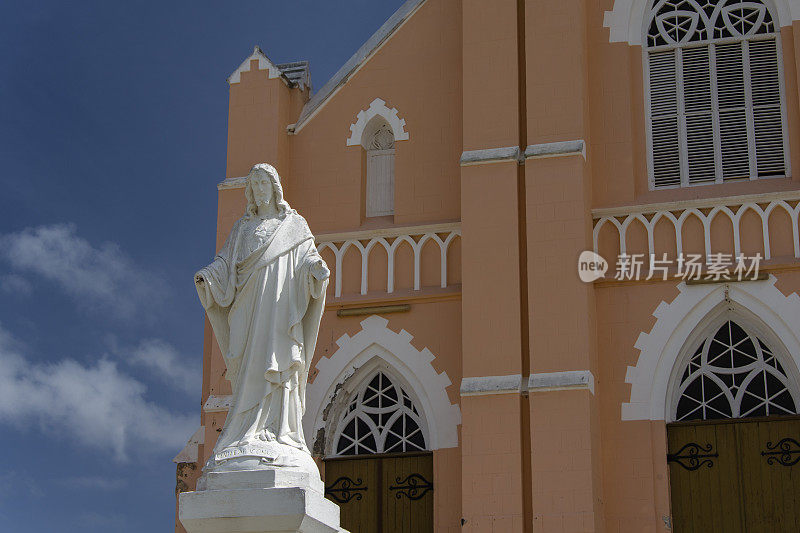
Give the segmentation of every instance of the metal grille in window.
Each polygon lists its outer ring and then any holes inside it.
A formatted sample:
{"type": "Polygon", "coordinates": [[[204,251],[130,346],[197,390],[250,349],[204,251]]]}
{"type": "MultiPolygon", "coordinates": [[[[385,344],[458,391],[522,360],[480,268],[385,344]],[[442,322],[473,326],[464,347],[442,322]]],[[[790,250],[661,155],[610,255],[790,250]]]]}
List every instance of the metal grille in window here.
{"type": "Polygon", "coordinates": [[[790,386],[790,382],[782,365],[763,341],[730,319],[703,341],[687,364],[681,379],[675,420],[699,420],[796,414],[797,400],[790,386]]]}
{"type": "Polygon", "coordinates": [[[649,170],[652,188],[661,188],[788,175],[785,114],[782,92],[782,71],[779,36],[774,18],[765,4],[758,0],[654,0],[646,27],[645,65],[648,107],[649,170]]]}
{"type": "Polygon", "coordinates": [[[409,394],[382,372],[377,372],[354,397],[349,404],[339,426],[339,431],[334,448],[337,455],[352,455],[417,451],[426,449],[420,414],[409,394]]]}

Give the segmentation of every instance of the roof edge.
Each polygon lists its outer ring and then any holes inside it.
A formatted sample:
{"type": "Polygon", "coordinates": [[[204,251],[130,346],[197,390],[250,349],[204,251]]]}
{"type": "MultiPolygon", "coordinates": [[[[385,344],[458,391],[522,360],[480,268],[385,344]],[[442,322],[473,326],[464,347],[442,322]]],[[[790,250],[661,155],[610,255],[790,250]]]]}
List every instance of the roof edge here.
{"type": "Polygon", "coordinates": [[[259,70],[268,70],[270,79],[277,78],[281,78],[288,86],[292,86],[292,82],[288,78],[262,50],[257,44],[253,51],[227,79],[229,84],[240,82],[240,78],[241,72],[250,72],[250,61],[256,58],[259,62],[259,70]]]}
{"type": "Polygon", "coordinates": [[[364,65],[427,0],[407,0],[347,61],[320,90],[318,93],[314,94],[304,106],[296,123],[288,126],[289,133],[298,133],[321,109],[327,102],[347,81],[353,75],[364,65]]]}

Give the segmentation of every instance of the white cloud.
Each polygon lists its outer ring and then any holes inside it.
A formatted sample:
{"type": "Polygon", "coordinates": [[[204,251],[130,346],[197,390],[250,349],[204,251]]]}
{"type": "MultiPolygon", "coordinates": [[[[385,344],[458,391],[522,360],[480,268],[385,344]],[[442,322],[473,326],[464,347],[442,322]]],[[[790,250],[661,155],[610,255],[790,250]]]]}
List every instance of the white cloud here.
{"type": "Polygon", "coordinates": [[[99,306],[123,317],[131,317],[141,305],[158,299],[163,292],[164,282],[151,274],[145,273],[132,262],[116,243],[105,243],[95,248],[85,239],[77,235],[75,224],[56,224],[24,229],[16,233],[0,235],[0,252],[14,269],[30,274],[34,274],[57,284],[81,305],[92,307],[99,306]]]}
{"type": "Polygon", "coordinates": [[[151,371],[156,378],[170,385],[186,392],[199,394],[201,383],[201,361],[192,361],[188,358],[182,357],[172,345],[160,339],[146,339],[137,346],[132,348],[112,348],[117,356],[131,365],[143,367],[151,371]]]}
{"type": "Polygon", "coordinates": [[[195,417],[172,413],[160,406],[145,399],[146,387],[139,381],[119,371],[115,363],[108,360],[101,360],[94,364],[84,365],[74,360],[65,359],[53,364],[32,364],[21,355],[21,347],[0,324],[0,420],[22,427],[38,423],[41,433],[40,438],[59,439],[66,437],[85,447],[110,452],[117,460],[125,460],[131,452],[179,450],[198,425],[195,417]]]}
{"type": "Polygon", "coordinates": [[[11,274],[0,277],[0,289],[5,292],[9,293],[30,294],[32,291],[32,285],[28,280],[20,276],[14,274],[11,274]]]}

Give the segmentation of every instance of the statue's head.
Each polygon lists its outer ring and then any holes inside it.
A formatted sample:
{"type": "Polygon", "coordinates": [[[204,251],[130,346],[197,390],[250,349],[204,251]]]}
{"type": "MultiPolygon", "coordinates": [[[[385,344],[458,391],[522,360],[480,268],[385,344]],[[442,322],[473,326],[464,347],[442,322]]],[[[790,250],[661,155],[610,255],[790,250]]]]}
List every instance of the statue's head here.
{"type": "Polygon", "coordinates": [[[257,214],[259,205],[268,205],[273,202],[280,216],[282,216],[292,209],[284,199],[279,175],[277,171],[273,166],[266,163],[261,163],[252,167],[251,171],[248,175],[245,190],[245,194],[247,201],[246,216],[254,216],[257,214]]]}

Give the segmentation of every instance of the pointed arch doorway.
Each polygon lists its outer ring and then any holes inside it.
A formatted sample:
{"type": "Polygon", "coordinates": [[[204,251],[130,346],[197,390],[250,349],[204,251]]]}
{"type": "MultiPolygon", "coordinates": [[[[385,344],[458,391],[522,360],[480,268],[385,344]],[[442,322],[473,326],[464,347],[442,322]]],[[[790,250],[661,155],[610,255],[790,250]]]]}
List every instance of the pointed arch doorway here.
{"type": "Polygon", "coordinates": [[[667,425],[668,453],[673,530],[677,532],[764,532],[775,533],[800,531],[800,418],[797,413],[800,397],[796,371],[779,340],[756,320],[730,309],[703,327],[687,341],[687,351],[673,377],[670,417],[674,422],[667,425]]]}
{"type": "Polygon", "coordinates": [[[368,372],[340,410],[329,456],[325,458],[325,495],[340,506],[342,526],[352,533],[421,533],[433,531],[433,467],[432,454],[427,448],[428,439],[426,422],[409,387],[384,364],[368,372]]]}

